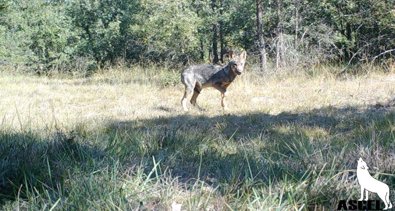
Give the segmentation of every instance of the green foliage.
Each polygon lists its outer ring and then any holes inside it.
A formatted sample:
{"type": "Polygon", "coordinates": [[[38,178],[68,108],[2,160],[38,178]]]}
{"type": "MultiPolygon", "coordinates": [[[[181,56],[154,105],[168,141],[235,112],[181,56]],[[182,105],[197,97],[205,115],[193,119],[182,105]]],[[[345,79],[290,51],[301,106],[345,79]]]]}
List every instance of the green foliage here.
{"type": "Polygon", "coordinates": [[[149,59],[154,61],[158,58],[167,59],[168,61],[185,62],[190,58],[188,57],[196,58],[198,46],[198,26],[202,23],[187,0],[179,1],[173,1],[169,0],[163,1],[159,0],[157,1],[151,1],[143,3],[143,13],[141,23],[145,24],[139,26],[139,31],[143,36],[142,41],[147,48],[145,54],[149,59]]]}
{"type": "MultiPolygon", "coordinates": [[[[206,0],[159,1],[133,0],[114,1],[106,0],[73,0],[69,1],[55,0],[48,1],[36,0],[27,1],[19,0],[0,0],[0,64],[24,65],[36,70],[48,70],[53,69],[68,70],[116,64],[120,61],[130,63],[159,62],[169,64],[182,64],[206,61],[208,56],[213,54],[213,43],[215,37],[221,50],[243,48],[248,50],[250,55],[257,53],[256,33],[256,2],[251,0],[236,1],[206,0]],[[214,35],[213,25],[218,25],[218,34],[214,35]]],[[[318,1],[304,0],[271,0],[263,2],[263,31],[268,55],[271,60],[280,60],[289,65],[329,62],[357,63],[392,57],[395,47],[395,14],[393,8],[394,0],[349,0],[345,1],[333,0],[318,1]]]]}
{"type": "Polygon", "coordinates": [[[71,62],[74,55],[75,45],[74,33],[70,29],[71,27],[69,17],[65,16],[64,11],[66,5],[60,4],[49,3],[39,0],[27,1],[13,1],[8,8],[8,12],[4,15],[0,31],[4,38],[0,40],[2,47],[0,53],[1,59],[11,63],[30,65],[35,69],[52,69],[65,66],[71,62]]]}
{"type": "Polygon", "coordinates": [[[129,25],[133,23],[132,16],[137,9],[135,1],[106,1],[84,0],[77,0],[72,2],[71,6],[67,10],[67,14],[71,19],[76,31],[79,36],[78,51],[77,55],[87,57],[93,57],[98,64],[102,64],[108,61],[113,62],[118,58],[123,56],[127,49],[125,44],[128,40],[129,37],[128,30],[129,25]]]}

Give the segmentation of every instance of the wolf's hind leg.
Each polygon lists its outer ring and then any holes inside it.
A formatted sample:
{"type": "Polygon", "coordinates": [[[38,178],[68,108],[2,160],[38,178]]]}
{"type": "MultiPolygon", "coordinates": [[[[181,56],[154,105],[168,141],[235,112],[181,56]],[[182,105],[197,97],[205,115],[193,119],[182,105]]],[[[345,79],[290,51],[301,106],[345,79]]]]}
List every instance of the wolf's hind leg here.
{"type": "Polygon", "coordinates": [[[389,188],[387,185],[386,190],[383,194],[382,192],[383,197],[382,195],[381,197],[379,193],[379,197],[383,200],[385,204],[387,209],[391,209],[392,208],[392,204],[390,200],[389,194],[390,194],[389,188]]]}
{"type": "Polygon", "coordinates": [[[389,200],[387,202],[386,195],[389,195],[389,189],[388,192],[382,192],[384,191],[380,192],[381,191],[377,192],[377,196],[378,194],[380,198],[384,203],[385,207],[384,206],[384,210],[386,210],[390,207],[387,206],[390,205],[391,201],[390,203],[389,200]]]}
{"type": "Polygon", "coordinates": [[[379,197],[382,201],[383,201],[385,206],[384,210],[386,210],[390,207],[388,205],[390,204],[387,202],[390,202],[386,200],[386,195],[390,193],[386,192],[379,192],[377,193],[379,197]]]}
{"type": "Polygon", "coordinates": [[[184,95],[181,101],[182,107],[183,105],[183,110],[185,111],[189,111],[188,110],[187,104],[188,98],[191,94],[193,90],[189,86],[185,85],[185,90],[184,95]]]}
{"type": "Polygon", "coordinates": [[[195,87],[194,88],[194,92],[190,101],[193,106],[197,106],[196,102],[197,98],[199,95],[202,89],[199,83],[196,83],[195,87]]]}
{"type": "Polygon", "coordinates": [[[181,76],[181,80],[182,82],[185,86],[185,90],[184,95],[181,101],[182,106],[184,111],[188,111],[187,104],[188,99],[191,94],[192,94],[196,81],[194,78],[193,74],[187,72],[183,72],[181,76]]]}

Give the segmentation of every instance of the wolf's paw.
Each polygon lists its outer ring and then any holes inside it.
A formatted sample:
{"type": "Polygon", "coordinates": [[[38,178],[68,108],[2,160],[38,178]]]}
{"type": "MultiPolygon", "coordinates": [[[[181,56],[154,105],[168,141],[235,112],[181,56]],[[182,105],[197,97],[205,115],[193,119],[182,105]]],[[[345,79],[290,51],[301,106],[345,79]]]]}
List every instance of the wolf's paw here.
{"type": "Polygon", "coordinates": [[[223,105],[225,106],[222,106],[222,110],[225,111],[223,112],[230,111],[229,107],[227,105],[223,105]]]}
{"type": "Polygon", "coordinates": [[[205,109],[199,105],[197,104],[194,106],[200,111],[206,111],[206,109],[205,109]]]}

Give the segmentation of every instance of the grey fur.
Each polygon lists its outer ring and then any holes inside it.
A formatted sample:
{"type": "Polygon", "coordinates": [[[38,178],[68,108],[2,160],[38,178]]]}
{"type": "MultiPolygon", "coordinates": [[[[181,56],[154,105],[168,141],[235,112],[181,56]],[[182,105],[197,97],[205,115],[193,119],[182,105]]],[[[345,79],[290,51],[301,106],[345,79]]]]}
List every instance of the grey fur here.
{"type": "Polygon", "coordinates": [[[185,111],[189,110],[188,109],[186,103],[188,96],[193,93],[192,97],[190,101],[192,105],[196,106],[196,100],[202,89],[208,87],[212,87],[216,89],[221,92],[221,104],[224,109],[226,109],[224,99],[228,86],[233,82],[235,78],[243,72],[246,59],[246,52],[244,51],[238,56],[232,57],[230,62],[226,65],[222,67],[217,65],[204,64],[198,65],[193,65],[184,70],[181,75],[181,80],[185,87],[185,91],[181,103],[185,111]]]}

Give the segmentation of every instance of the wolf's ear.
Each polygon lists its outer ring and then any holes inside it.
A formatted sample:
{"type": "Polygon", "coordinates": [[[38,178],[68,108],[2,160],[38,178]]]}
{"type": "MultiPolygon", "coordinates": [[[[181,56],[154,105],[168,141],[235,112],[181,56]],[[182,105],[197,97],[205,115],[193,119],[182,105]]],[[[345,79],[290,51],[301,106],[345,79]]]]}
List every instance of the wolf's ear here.
{"type": "Polygon", "coordinates": [[[240,59],[245,60],[246,60],[246,58],[247,54],[245,50],[243,50],[243,51],[240,55],[240,59]]]}
{"type": "Polygon", "coordinates": [[[229,57],[229,59],[233,59],[234,57],[234,52],[231,50],[230,49],[228,53],[227,53],[229,57]]]}

